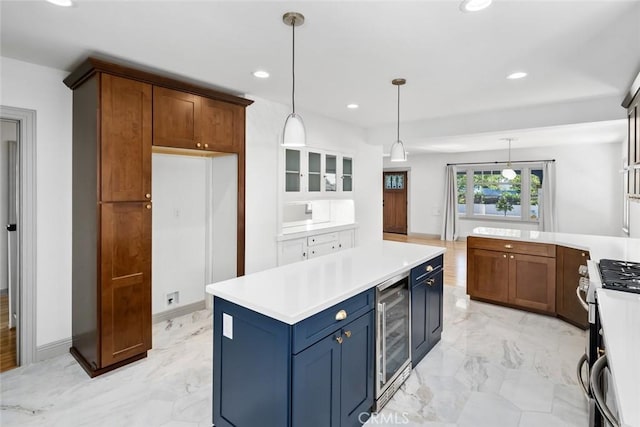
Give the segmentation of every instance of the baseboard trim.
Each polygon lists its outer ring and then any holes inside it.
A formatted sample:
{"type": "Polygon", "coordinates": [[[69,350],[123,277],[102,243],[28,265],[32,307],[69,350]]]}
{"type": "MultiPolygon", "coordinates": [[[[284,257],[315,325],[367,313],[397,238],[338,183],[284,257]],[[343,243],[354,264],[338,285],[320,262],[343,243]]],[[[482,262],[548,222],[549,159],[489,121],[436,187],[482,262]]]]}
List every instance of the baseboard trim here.
{"type": "Polygon", "coordinates": [[[154,324],[163,322],[183,315],[189,314],[196,311],[201,310],[206,308],[205,300],[200,301],[182,306],[152,315],[152,323],[154,324]]]}
{"type": "Polygon", "coordinates": [[[432,234],[418,233],[410,232],[406,234],[409,236],[407,237],[412,237],[426,239],[433,239],[440,240],[440,235],[438,234],[432,234]]]}
{"type": "Polygon", "coordinates": [[[63,354],[67,354],[72,346],[72,337],[56,341],[40,346],[36,347],[35,361],[37,362],[52,358],[59,356],[63,354]]]}

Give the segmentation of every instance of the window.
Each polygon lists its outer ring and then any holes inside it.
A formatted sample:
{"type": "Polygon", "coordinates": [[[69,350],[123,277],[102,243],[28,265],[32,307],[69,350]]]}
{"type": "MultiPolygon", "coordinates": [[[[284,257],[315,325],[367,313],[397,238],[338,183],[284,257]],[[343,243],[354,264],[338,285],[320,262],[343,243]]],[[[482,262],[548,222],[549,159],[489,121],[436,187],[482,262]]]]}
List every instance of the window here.
{"type": "Polygon", "coordinates": [[[542,198],[542,188],[543,172],[541,164],[530,164],[515,170],[517,176],[511,180],[504,178],[501,173],[502,167],[498,165],[492,165],[488,167],[472,166],[458,170],[457,175],[458,213],[461,218],[512,220],[532,222],[538,222],[540,214],[539,205],[542,198]]]}

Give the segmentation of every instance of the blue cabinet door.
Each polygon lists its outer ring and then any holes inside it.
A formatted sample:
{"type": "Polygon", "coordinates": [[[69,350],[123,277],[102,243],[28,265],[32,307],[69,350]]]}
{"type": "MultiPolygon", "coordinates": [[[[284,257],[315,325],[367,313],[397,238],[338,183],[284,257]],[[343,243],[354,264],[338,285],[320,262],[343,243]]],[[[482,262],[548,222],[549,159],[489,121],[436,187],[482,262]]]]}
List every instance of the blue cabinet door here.
{"type": "Polygon", "coordinates": [[[414,368],[422,359],[427,353],[429,349],[428,319],[427,302],[428,285],[426,279],[414,284],[411,289],[411,345],[412,343],[411,356],[412,364],[414,368]]]}
{"type": "Polygon", "coordinates": [[[343,340],[341,331],[339,330],[321,340],[293,357],[292,372],[292,427],[340,427],[340,379],[341,345],[337,339],[343,340]]]}
{"type": "Polygon", "coordinates": [[[443,327],[443,273],[441,269],[437,274],[433,276],[434,282],[430,285],[427,286],[426,310],[427,314],[428,351],[440,340],[443,327]]]}
{"type": "Polygon", "coordinates": [[[368,419],[368,415],[373,404],[374,394],[374,312],[371,311],[342,328],[343,341],[341,351],[342,358],[341,365],[341,389],[340,398],[341,427],[354,427],[359,426],[368,419]]]}

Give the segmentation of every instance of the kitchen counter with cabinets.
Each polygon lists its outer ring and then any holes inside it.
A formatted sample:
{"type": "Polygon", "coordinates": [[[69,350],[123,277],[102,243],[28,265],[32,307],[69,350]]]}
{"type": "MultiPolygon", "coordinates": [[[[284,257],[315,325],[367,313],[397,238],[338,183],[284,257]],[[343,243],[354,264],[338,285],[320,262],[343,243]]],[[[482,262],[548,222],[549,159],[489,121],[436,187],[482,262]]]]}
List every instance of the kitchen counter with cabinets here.
{"type": "Polygon", "coordinates": [[[217,427],[264,425],[277,427],[316,425],[357,426],[366,420],[374,401],[375,357],[375,287],[388,279],[410,274],[413,291],[417,295],[412,322],[433,322],[415,329],[417,335],[424,336],[425,342],[411,351],[416,364],[439,339],[442,319],[442,281],[441,266],[434,267],[424,263],[435,258],[441,264],[444,248],[395,242],[381,241],[302,262],[290,264],[207,286],[207,292],[214,296],[214,383],[213,420],[217,427]],[[424,281],[440,298],[429,297],[418,292],[424,281]],[[422,307],[439,312],[428,315],[418,313],[422,307]],[[436,276],[421,274],[422,270],[440,274],[436,276]]]}

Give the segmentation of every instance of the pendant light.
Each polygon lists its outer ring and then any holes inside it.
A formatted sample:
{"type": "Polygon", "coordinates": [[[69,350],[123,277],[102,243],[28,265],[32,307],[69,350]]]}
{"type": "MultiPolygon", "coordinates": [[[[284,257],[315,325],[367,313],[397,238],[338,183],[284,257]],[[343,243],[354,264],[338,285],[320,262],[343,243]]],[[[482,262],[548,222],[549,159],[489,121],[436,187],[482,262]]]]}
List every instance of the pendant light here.
{"type": "Polygon", "coordinates": [[[503,138],[500,140],[504,140],[508,141],[509,147],[507,168],[503,169],[501,173],[503,177],[509,180],[510,180],[514,179],[517,175],[515,171],[513,169],[511,163],[511,142],[517,139],[513,138],[503,138]]]}
{"type": "Polygon", "coordinates": [[[304,16],[296,12],[288,12],[283,15],[283,21],[287,26],[291,26],[292,30],[292,113],[287,116],[284,127],[283,134],[282,145],[292,147],[306,146],[306,130],[302,118],[295,110],[295,27],[300,26],[304,23],[304,16]]]}
{"type": "Polygon", "coordinates": [[[400,86],[406,84],[406,79],[399,78],[391,81],[393,85],[397,86],[398,90],[397,121],[397,136],[396,140],[393,144],[390,151],[390,161],[395,162],[403,162],[407,160],[407,154],[404,147],[403,143],[400,139],[399,135],[400,125],[400,86]]]}

